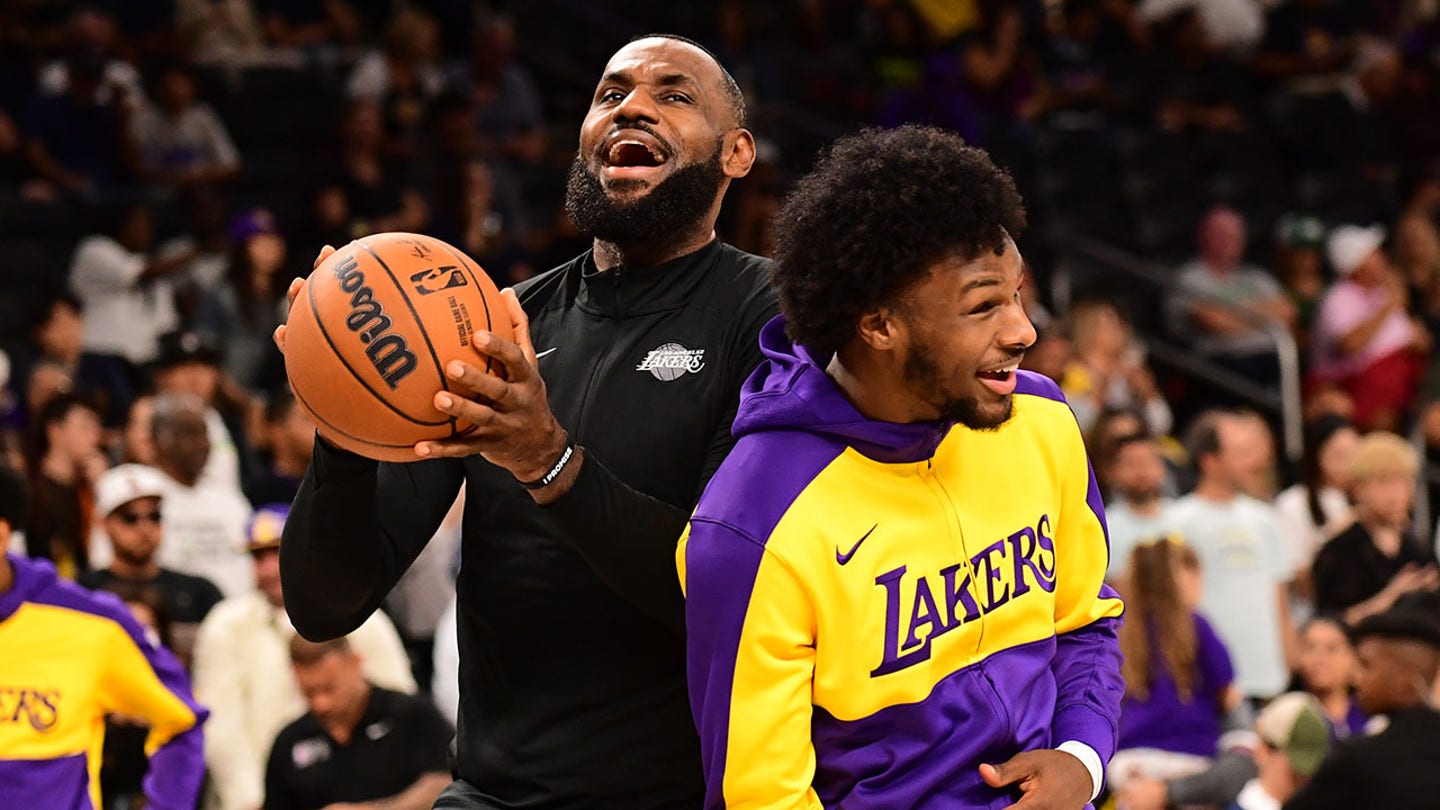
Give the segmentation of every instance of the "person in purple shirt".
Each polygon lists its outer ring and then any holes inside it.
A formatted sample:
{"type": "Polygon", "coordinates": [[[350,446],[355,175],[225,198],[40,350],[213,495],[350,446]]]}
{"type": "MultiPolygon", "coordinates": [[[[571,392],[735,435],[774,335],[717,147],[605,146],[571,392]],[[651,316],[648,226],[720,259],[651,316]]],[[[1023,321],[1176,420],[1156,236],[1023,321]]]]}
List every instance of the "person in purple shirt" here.
{"type": "Polygon", "coordinates": [[[1200,592],[1199,559],[1194,551],[1177,540],[1164,538],[1138,545],[1133,551],[1123,595],[1127,604],[1127,619],[1120,632],[1120,644],[1125,657],[1126,694],[1122,701],[1118,750],[1110,765],[1109,780],[1112,791],[1123,791],[1126,782],[1137,777],[1174,778],[1203,770],[1216,752],[1224,716],[1240,703],[1240,694],[1234,683],[1234,672],[1228,651],[1208,622],[1195,611],[1200,592]]]}
{"type": "Polygon", "coordinates": [[[1331,727],[1332,739],[1336,741],[1363,735],[1369,717],[1360,707],[1353,692],[1357,662],[1354,649],[1344,624],[1339,618],[1329,614],[1321,614],[1309,620],[1300,630],[1301,646],[1295,688],[1308,692],[1316,697],[1324,708],[1324,714],[1331,727]]]}

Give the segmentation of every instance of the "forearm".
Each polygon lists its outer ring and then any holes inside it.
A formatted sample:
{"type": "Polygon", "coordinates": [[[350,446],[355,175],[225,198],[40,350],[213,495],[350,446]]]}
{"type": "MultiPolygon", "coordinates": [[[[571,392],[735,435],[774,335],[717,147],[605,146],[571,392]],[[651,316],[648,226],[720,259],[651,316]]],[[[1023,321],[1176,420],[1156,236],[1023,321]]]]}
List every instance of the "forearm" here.
{"type": "Polygon", "coordinates": [[[594,457],[585,455],[565,494],[544,507],[560,523],[567,538],[605,584],[653,619],[681,635],[684,631],[684,603],[674,566],[676,545],[687,521],[685,511],[633,489],[617,478],[594,457]]]}
{"type": "Polygon", "coordinates": [[[1258,771],[1253,761],[1247,755],[1236,753],[1226,753],[1217,758],[1207,770],[1195,775],[1166,782],[1166,802],[1172,806],[1199,805],[1229,807],[1247,781],[1257,776],[1258,771]]]}
{"type": "Polygon", "coordinates": [[[1103,763],[1107,763],[1116,749],[1118,730],[1114,718],[1118,717],[1124,685],[1120,674],[1121,658],[1118,645],[1118,619],[1105,618],[1078,630],[1058,636],[1055,657],[1052,664],[1057,690],[1055,715],[1052,724],[1052,738],[1058,742],[1072,740],[1083,743],[1095,751],[1103,763]]]}
{"type": "Polygon", "coordinates": [[[1397,595],[1393,593],[1387,588],[1371,597],[1348,608],[1344,612],[1344,617],[1347,624],[1353,626],[1368,617],[1383,612],[1391,607],[1397,599],[1397,595]]]}
{"type": "Polygon", "coordinates": [[[1353,354],[1362,350],[1374,337],[1379,331],[1392,312],[1392,307],[1387,306],[1374,314],[1344,335],[1338,342],[1340,350],[1347,354],[1353,354]]]}
{"type": "Polygon", "coordinates": [[[459,462],[444,460],[395,465],[384,471],[377,462],[334,448],[317,436],[313,457],[287,520],[281,547],[281,571],[287,611],[297,630],[308,638],[333,638],[352,632],[370,616],[427,542],[455,497],[464,474],[459,462]],[[393,506],[382,515],[377,494],[383,478],[390,486],[386,501],[393,506]]]}
{"type": "Polygon", "coordinates": [[[367,803],[365,807],[369,810],[429,810],[438,796],[452,781],[451,777],[444,773],[428,773],[423,775],[406,790],[393,796],[367,803]]]}

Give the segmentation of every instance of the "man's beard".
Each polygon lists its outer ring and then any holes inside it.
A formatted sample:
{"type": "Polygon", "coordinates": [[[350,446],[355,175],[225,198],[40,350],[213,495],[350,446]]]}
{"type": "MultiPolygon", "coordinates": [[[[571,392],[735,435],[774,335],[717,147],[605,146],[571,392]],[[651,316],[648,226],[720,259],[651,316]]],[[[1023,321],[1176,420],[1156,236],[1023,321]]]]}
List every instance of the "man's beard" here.
{"type": "MultiPolygon", "coordinates": [[[[721,143],[717,143],[715,151],[708,160],[680,168],[641,197],[626,201],[617,201],[609,196],[599,177],[578,153],[571,165],[567,183],[565,207],[576,227],[587,236],[617,245],[637,244],[677,233],[701,220],[713,205],[725,180],[721,159],[721,143]]],[[[638,181],[621,180],[610,185],[615,191],[628,191],[639,186],[638,181]]]]}
{"type": "Polygon", "coordinates": [[[977,398],[955,397],[946,391],[938,365],[928,351],[918,346],[907,357],[903,372],[904,378],[921,397],[938,408],[941,420],[953,422],[978,431],[995,431],[1009,419],[1013,411],[1013,399],[1006,398],[1003,412],[993,414],[982,412],[977,398]]]}

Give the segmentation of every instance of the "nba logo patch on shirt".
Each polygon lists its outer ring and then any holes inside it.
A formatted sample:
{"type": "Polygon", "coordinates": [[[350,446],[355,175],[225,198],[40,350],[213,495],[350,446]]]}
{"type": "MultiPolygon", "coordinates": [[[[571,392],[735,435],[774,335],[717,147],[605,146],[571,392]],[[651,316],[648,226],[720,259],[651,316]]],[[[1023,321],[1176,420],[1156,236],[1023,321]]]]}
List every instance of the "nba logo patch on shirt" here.
{"type": "Polygon", "coordinates": [[[666,343],[649,352],[645,359],[635,367],[637,371],[647,371],[660,381],[672,381],[686,374],[700,371],[704,366],[704,349],[690,350],[677,343],[666,343]]]}

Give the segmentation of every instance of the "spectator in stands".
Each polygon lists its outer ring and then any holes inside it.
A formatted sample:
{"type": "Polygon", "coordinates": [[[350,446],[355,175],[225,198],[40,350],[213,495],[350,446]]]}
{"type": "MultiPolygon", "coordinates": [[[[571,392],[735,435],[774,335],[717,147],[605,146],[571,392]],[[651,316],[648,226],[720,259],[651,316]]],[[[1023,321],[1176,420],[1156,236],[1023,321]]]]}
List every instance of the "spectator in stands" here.
{"type": "Polygon", "coordinates": [[[214,343],[193,332],[171,332],[161,337],[158,357],[151,368],[156,392],[161,395],[174,394],[197,398],[205,407],[204,415],[209,443],[209,452],[201,477],[203,484],[213,482],[238,489],[243,478],[245,456],[250,450],[243,440],[243,423],[226,420],[219,409],[244,412],[248,405],[248,393],[233,393],[234,384],[228,384],[220,370],[220,354],[214,343]]]}
{"type": "Polygon", "coordinates": [[[1248,106],[1248,78],[1237,64],[1225,54],[1218,40],[1207,28],[1203,12],[1194,7],[1184,8],[1172,0],[1150,0],[1149,6],[1168,6],[1165,13],[1155,15],[1152,27],[1155,44],[1138,67],[1141,100],[1152,113],[1158,127],[1171,132],[1194,130],[1224,133],[1243,131],[1250,126],[1246,110],[1248,106]]]}
{"type": "Polygon", "coordinates": [[[1259,775],[1245,784],[1231,810],[1279,810],[1319,768],[1330,747],[1330,740],[1320,706],[1313,696],[1303,693],[1287,693],[1275,699],[1257,716],[1254,727],[1258,740],[1254,753],[1259,775]]]}
{"type": "Polygon", "coordinates": [[[1234,672],[1227,650],[1208,622],[1195,611],[1201,599],[1201,573],[1196,552],[1178,541],[1164,538],[1136,545],[1130,555],[1129,570],[1122,593],[1126,602],[1127,620],[1121,627],[1120,642],[1124,657],[1126,692],[1120,717],[1118,750],[1110,763],[1107,780],[1112,790],[1123,792],[1127,782],[1136,777],[1167,779],[1184,777],[1204,770],[1216,752],[1224,716],[1239,705],[1242,697],[1234,682],[1234,672]]]}
{"type": "Polygon", "coordinates": [[[1073,359],[1073,342],[1069,333],[1064,329],[1058,327],[1039,332],[1036,342],[1027,350],[1020,364],[1023,369],[1039,373],[1058,383],[1064,379],[1066,371],[1073,359]]]}
{"type": "Polygon", "coordinates": [[[1411,525],[1410,514],[1419,466],[1417,454],[1407,441],[1391,433],[1378,432],[1363,437],[1351,466],[1351,485],[1355,500],[1355,522],[1324,545],[1315,557],[1313,575],[1317,610],[1342,613],[1346,621],[1352,625],[1370,616],[1387,610],[1409,594],[1440,588],[1440,566],[1433,546],[1416,536],[1411,525]]]}
{"type": "MultiPolygon", "coordinates": [[[[252,810],[263,805],[266,758],[280,730],[305,712],[304,698],[289,665],[289,643],[295,634],[285,610],[279,570],[279,543],[287,508],[277,505],[260,509],[248,531],[250,553],[254,559],[254,580],[248,592],[226,599],[210,613],[199,629],[194,664],[197,699],[212,709],[205,756],[210,772],[210,806],[219,810],[252,810]]],[[[347,639],[360,658],[367,679],[376,686],[414,694],[415,685],[401,642],[384,613],[375,613],[347,639]]]]}
{"type": "Polygon", "coordinates": [[[166,646],[174,652],[186,668],[190,666],[196,633],[202,620],[222,598],[220,591],[208,580],[164,568],[159,563],[157,554],[163,541],[162,510],[169,484],[158,470],[135,464],[124,464],[111,469],[101,476],[96,486],[95,512],[104,542],[111,547],[111,561],[108,567],[89,572],[80,579],[80,584],[93,589],[113,589],[119,585],[154,588],[162,595],[166,609],[169,641],[166,646]]]}
{"type": "Polygon", "coordinates": [[[304,810],[345,805],[355,807],[430,807],[449,782],[448,749],[454,730],[426,699],[372,685],[366,678],[361,659],[344,638],[316,644],[296,635],[289,644],[290,661],[310,711],[281,730],[269,755],[265,778],[265,810],[304,810]]]}
{"type": "Polygon", "coordinates": [[[153,240],[153,210],[145,203],[132,203],[116,209],[107,233],[86,236],[77,246],[70,268],[69,286],[84,305],[84,350],[97,355],[118,357],[138,367],[155,359],[161,335],[178,327],[171,276],[186,266],[193,254],[185,252],[163,258],[150,256],[153,240]]]}
{"type": "Polygon", "coordinates": [[[239,69],[277,61],[277,55],[268,49],[253,0],[176,0],[177,29],[183,49],[197,65],[239,69]]]}
{"type": "Polygon", "coordinates": [[[6,722],[0,740],[0,802],[7,808],[93,808],[102,806],[98,777],[105,715],[116,712],[142,719],[151,726],[146,748],[151,754],[143,791],[151,808],[194,807],[204,775],[201,728],[207,713],[191,696],[185,673],[171,654],[150,642],[120,601],[59,580],[49,562],[9,555],[16,526],[24,523],[23,479],[11,471],[0,469],[0,631],[5,637],[5,654],[0,656],[0,683],[6,684],[6,722]]]}
{"type": "Polygon", "coordinates": [[[71,389],[85,397],[101,414],[103,424],[109,428],[122,424],[133,397],[134,385],[128,364],[112,356],[97,355],[84,352],[85,339],[82,306],[78,298],[66,291],[59,292],[36,308],[29,333],[35,354],[16,378],[17,382],[28,378],[30,369],[35,363],[48,362],[64,370],[73,384],[71,389]]]}
{"type": "Polygon", "coordinates": [[[1274,275],[1281,282],[1296,314],[1294,329],[1296,339],[1302,351],[1306,348],[1313,319],[1327,285],[1324,262],[1325,227],[1317,218],[1308,215],[1288,214],[1277,223],[1273,259],[1274,275]]]}
{"type": "Polygon", "coordinates": [[[1432,688],[1440,671],[1440,630],[1432,616],[1394,611],[1366,618],[1355,630],[1359,670],[1356,690],[1362,709],[1373,715],[1386,715],[1390,721],[1384,730],[1373,736],[1349,740],[1336,748],[1304,787],[1285,806],[1287,810],[1370,808],[1431,808],[1440,794],[1440,769],[1434,766],[1433,752],[1440,748],[1440,714],[1430,705],[1432,688]]]}
{"type": "Polygon", "coordinates": [[[1083,432],[1088,432],[1101,411],[1107,408],[1134,408],[1144,412],[1148,430],[1156,434],[1168,434],[1173,425],[1172,413],[1145,361],[1143,348],[1134,337],[1129,325],[1114,305],[1100,300],[1077,304],[1070,313],[1070,332],[1074,346],[1074,357],[1067,367],[1061,386],[1083,432]]]}
{"type": "Polygon", "coordinates": [[[194,324],[196,332],[223,349],[223,373],[239,385],[252,391],[265,390],[283,381],[283,359],[274,346],[271,335],[276,327],[284,322],[286,308],[283,291],[291,279],[286,272],[287,243],[279,231],[274,216],[266,209],[253,209],[240,213],[229,227],[230,248],[226,279],[199,299],[194,324]]]}
{"type": "Polygon", "coordinates": [[[311,459],[315,437],[315,423],[289,391],[282,391],[272,395],[265,408],[265,448],[268,453],[268,464],[259,474],[251,477],[246,488],[246,495],[252,503],[289,503],[293,501],[311,459]]]}
{"type": "Polygon", "coordinates": [[[1252,69],[1262,76],[1282,82],[1287,91],[1314,92],[1318,88],[1332,88],[1339,81],[1354,55],[1356,26],[1348,4],[1334,0],[1290,0],[1272,5],[1267,13],[1265,36],[1252,61],[1252,69]]]}
{"type": "Polygon", "coordinates": [[[210,580],[229,598],[246,593],[252,585],[251,561],[245,551],[245,528],[252,512],[236,484],[201,478],[211,451],[203,402],[190,395],[162,394],[154,400],[151,426],[156,456],[156,466],[167,478],[162,529],[165,538],[158,559],[166,567],[210,580]]]}
{"type": "Polygon", "coordinates": [[[1397,221],[1394,232],[1393,256],[1397,274],[1406,281],[1411,313],[1433,334],[1440,330],[1440,231],[1433,220],[1420,214],[1407,214],[1397,221]]]}
{"type": "Polygon", "coordinates": [[[1355,423],[1363,429],[1397,429],[1414,398],[1432,340],[1426,328],[1407,315],[1408,297],[1404,281],[1394,271],[1381,247],[1385,237],[1383,228],[1343,225],[1333,231],[1326,246],[1330,261],[1340,278],[1325,295],[1315,321],[1312,337],[1311,386],[1336,386],[1348,394],[1355,403],[1355,423]]]}
{"type": "Polygon", "coordinates": [[[1110,500],[1104,505],[1110,545],[1110,562],[1106,578],[1113,584],[1124,582],[1132,550],[1145,541],[1153,541],[1168,534],[1170,530],[1169,519],[1174,500],[1165,495],[1166,469],[1159,445],[1151,433],[1140,432],[1120,437],[1115,441],[1108,457],[1094,461],[1106,469],[1105,478],[1109,485],[1110,500]]]}
{"type": "Polygon", "coordinates": [[[380,107],[372,101],[356,101],[348,105],[341,124],[338,163],[329,172],[314,200],[316,219],[322,236],[336,244],[373,233],[389,231],[423,231],[429,219],[428,209],[420,195],[409,183],[401,166],[384,158],[384,126],[380,107]]]}
{"type": "Polygon", "coordinates": [[[348,98],[376,103],[383,112],[390,153],[408,158],[413,156],[420,142],[430,103],[446,88],[446,76],[440,61],[439,31],[434,18],[412,7],[402,9],[392,19],[386,31],[382,48],[371,50],[358,61],[347,82],[346,91],[348,98]]]}
{"type": "Polygon", "coordinates": [[[1022,11],[1016,4],[987,0],[976,4],[979,18],[976,27],[959,38],[954,45],[958,69],[963,82],[963,92],[956,95],[956,101],[969,109],[963,116],[978,122],[981,143],[994,145],[991,149],[1006,147],[1005,141],[1016,134],[1016,124],[1032,120],[1045,110],[1048,100],[1044,78],[1027,38],[1027,24],[1022,11]]]}
{"type": "Polygon", "coordinates": [[[87,76],[81,80],[89,87],[89,98],[103,105],[124,98],[134,105],[143,99],[144,91],[140,72],[129,62],[117,53],[120,42],[114,20],[97,10],[96,5],[80,5],[66,20],[63,35],[63,52],[61,57],[46,64],[37,75],[37,89],[42,95],[56,96],[65,95],[75,88],[76,59],[99,72],[92,87],[87,76]]]}
{"type": "MultiPolygon", "coordinates": [[[[127,810],[144,807],[143,780],[149,768],[144,746],[150,729],[143,720],[113,713],[106,716],[100,782],[104,810],[127,810]]],[[[117,580],[107,587],[95,589],[112,593],[122,601],[148,641],[157,647],[174,653],[168,608],[163,594],[152,586],[117,580]]]]}
{"type": "Polygon", "coordinates": [[[1330,539],[1351,523],[1354,517],[1350,499],[1351,467],[1360,444],[1360,436],[1346,419],[1332,415],[1324,415],[1306,425],[1304,453],[1301,460],[1301,480],[1278,495],[1274,502],[1295,586],[1291,609],[1298,603],[1313,603],[1314,593],[1310,573],[1316,552],[1330,539]]]}
{"type": "Polygon", "coordinates": [[[1234,658],[1238,685],[1247,698],[1265,699],[1282,692],[1288,678],[1287,660],[1294,659],[1297,642],[1290,618],[1287,585],[1290,573],[1274,507],[1244,494],[1243,484],[1253,475],[1253,460],[1259,449],[1243,418],[1230,412],[1210,411],[1199,416],[1188,435],[1187,448],[1200,476],[1194,491],[1178,500],[1171,512],[1172,527],[1198,555],[1207,578],[1201,610],[1210,620],[1234,658]]]}
{"type": "Polygon", "coordinates": [[[479,21],[475,28],[468,63],[452,76],[453,85],[469,96],[473,105],[480,157],[511,171],[540,163],[546,144],[540,97],[533,78],[525,68],[515,62],[516,34],[513,20],[503,15],[490,15],[479,21]]]}
{"type": "Polygon", "coordinates": [[[1368,717],[1354,697],[1355,676],[1357,664],[1354,649],[1343,621],[1332,614],[1322,614],[1312,618],[1303,625],[1300,632],[1301,646],[1295,685],[1312,695],[1318,700],[1335,741],[1363,735],[1368,717]]]}
{"type": "Polygon", "coordinates": [[[180,189],[218,184],[238,176],[241,166],[240,156],[223,122],[210,106],[199,99],[195,77],[189,68],[179,63],[171,63],[158,70],[155,81],[154,102],[144,105],[131,119],[132,135],[140,156],[141,176],[148,181],[169,188],[180,189]]]}
{"type": "Polygon", "coordinates": [[[1111,458],[1121,439],[1129,436],[1148,433],[1143,414],[1131,409],[1107,409],[1098,416],[1092,429],[1085,437],[1088,456],[1100,462],[1095,469],[1101,494],[1108,497],[1112,489],[1111,484],[1106,477],[1108,470],[1102,460],[1111,458]]]}
{"type": "Polygon", "coordinates": [[[125,423],[121,441],[120,459],[122,463],[135,463],[154,467],[156,458],[151,427],[153,412],[154,397],[149,395],[138,397],[132,404],[125,423]]]}
{"type": "Polygon", "coordinates": [[[1237,469],[1240,492],[1268,504],[1272,504],[1278,492],[1279,477],[1275,437],[1269,421],[1253,409],[1242,408],[1233,412],[1238,421],[1238,427],[1242,437],[1240,441],[1247,449],[1237,469]]]}
{"type": "Polygon", "coordinates": [[[38,424],[39,443],[33,462],[30,519],[26,534],[27,552],[30,556],[51,560],[62,579],[74,580],[91,566],[90,534],[95,502],[95,484],[108,465],[101,449],[101,428],[99,416],[89,404],[76,394],[62,394],[49,401],[41,412],[38,424]]]}
{"type": "Polygon", "coordinates": [[[69,55],[65,63],[67,79],[64,90],[57,95],[41,94],[32,100],[26,119],[27,156],[36,173],[64,191],[91,202],[113,191],[136,173],[138,160],[128,123],[135,100],[123,83],[114,80],[107,84],[103,76],[105,63],[103,54],[93,50],[80,50],[69,55]]]}
{"type": "Polygon", "coordinates": [[[1257,323],[1266,321],[1289,329],[1295,323],[1295,308],[1277,281],[1262,269],[1243,263],[1246,247],[1245,221],[1237,211],[1222,206],[1211,209],[1203,218],[1198,229],[1199,256],[1178,269],[1177,291],[1170,303],[1174,323],[1190,336],[1194,348],[1249,378],[1272,383],[1278,381],[1279,368],[1274,342],[1257,323]]]}
{"type": "Polygon", "coordinates": [[[353,6],[348,0],[254,0],[265,34],[269,42],[278,47],[306,50],[314,50],[353,41],[360,33],[360,22],[353,6]]]}

